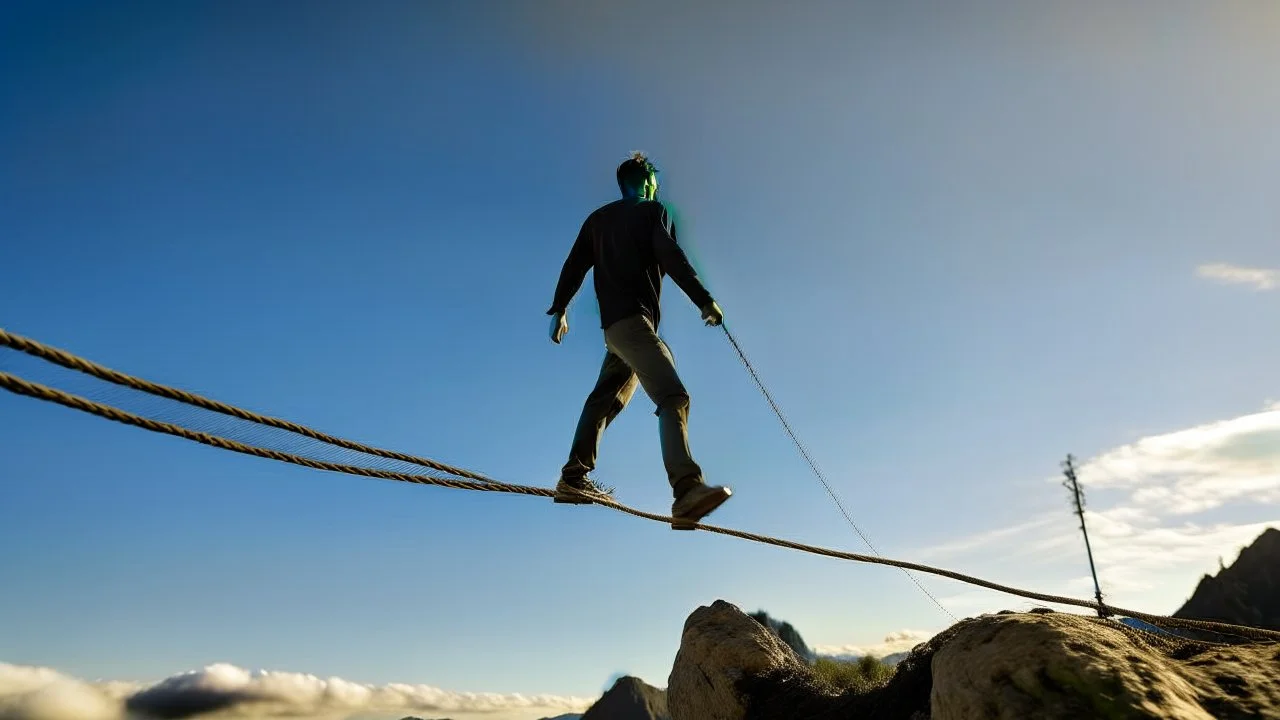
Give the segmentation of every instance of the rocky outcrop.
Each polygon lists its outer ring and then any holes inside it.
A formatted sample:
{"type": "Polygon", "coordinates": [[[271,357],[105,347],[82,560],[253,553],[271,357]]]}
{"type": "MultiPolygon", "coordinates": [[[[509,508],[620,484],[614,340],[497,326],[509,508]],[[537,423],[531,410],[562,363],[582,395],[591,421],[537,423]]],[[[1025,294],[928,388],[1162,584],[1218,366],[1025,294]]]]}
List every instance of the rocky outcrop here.
{"type": "Polygon", "coordinates": [[[796,653],[773,632],[728,602],[717,600],[710,606],[699,607],[686,619],[679,648],[668,682],[668,702],[673,720],[735,720],[744,717],[748,700],[739,684],[745,678],[769,673],[805,671],[806,666],[796,653]]]}
{"type": "Polygon", "coordinates": [[[1210,620],[1280,630],[1280,530],[1268,528],[1248,547],[1242,550],[1237,560],[1214,576],[1204,575],[1192,596],[1173,616],[1177,617],[1210,620]]]}
{"type": "Polygon", "coordinates": [[[887,684],[867,692],[836,694],[815,681],[811,671],[783,642],[725,601],[697,609],[688,619],[669,682],[668,700],[673,720],[956,720],[1043,718],[1049,720],[1104,718],[1111,720],[1225,720],[1280,717],[1280,644],[1226,647],[1144,633],[1114,621],[1049,611],[989,615],[963,621],[910,652],[887,684]]]}
{"type": "Polygon", "coordinates": [[[1042,718],[1046,720],[1072,720],[1097,717],[1119,720],[1219,720],[1280,717],[1280,645],[1226,647],[1152,640],[1120,624],[1077,615],[1047,612],[1042,614],[1013,614],[989,616],[963,622],[933,655],[932,720],[968,720],[972,718],[1042,718]]]}
{"type": "Polygon", "coordinates": [[[667,693],[662,690],[649,685],[636,677],[624,676],[616,681],[612,688],[608,691],[582,715],[582,720],[671,720],[671,716],[668,712],[667,693]]]}

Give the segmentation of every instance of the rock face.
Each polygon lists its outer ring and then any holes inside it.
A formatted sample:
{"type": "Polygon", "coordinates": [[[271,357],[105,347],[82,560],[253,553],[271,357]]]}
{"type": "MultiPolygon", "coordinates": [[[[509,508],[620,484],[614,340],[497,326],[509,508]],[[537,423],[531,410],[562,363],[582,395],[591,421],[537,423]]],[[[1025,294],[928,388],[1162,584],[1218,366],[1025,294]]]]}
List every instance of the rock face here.
{"type": "Polygon", "coordinates": [[[690,615],[684,626],[681,642],[668,683],[668,702],[673,720],[735,720],[745,717],[747,699],[738,684],[745,677],[789,670],[798,672],[805,669],[805,664],[777,635],[728,602],[717,600],[710,606],[700,607],[690,615]]]}
{"type": "Polygon", "coordinates": [[[671,720],[671,716],[668,712],[667,693],[662,690],[649,685],[638,678],[626,676],[616,681],[613,687],[609,690],[581,716],[582,720],[671,720]]]}
{"type": "Polygon", "coordinates": [[[688,619],[667,690],[673,720],[1021,720],[1029,717],[1047,720],[1243,720],[1247,718],[1280,718],[1280,645],[1220,646],[1142,632],[1113,621],[1045,610],[1028,613],[1004,613],[965,620],[911,651],[886,685],[866,693],[835,694],[814,681],[812,673],[784,643],[725,601],[696,610],[688,619]]]}
{"type": "Polygon", "coordinates": [[[1280,530],[1268,528],[1248,547],[1244,549],[1234,563],[1220,571],[1217,576],[1204,575],[1190,599],[1173,616],[1178,617],[1211,620],[1280,630],[1280,530]]]}

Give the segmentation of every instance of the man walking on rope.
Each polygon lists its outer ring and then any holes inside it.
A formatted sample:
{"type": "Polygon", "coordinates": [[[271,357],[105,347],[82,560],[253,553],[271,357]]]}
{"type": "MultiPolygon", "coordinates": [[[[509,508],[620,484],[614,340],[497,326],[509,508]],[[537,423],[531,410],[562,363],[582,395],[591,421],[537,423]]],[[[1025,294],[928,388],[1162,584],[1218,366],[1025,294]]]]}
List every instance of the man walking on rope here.
{"type": "Polygon", "coordinates": [[[687,529],[725,502],[731,495],[730,488],[705,485],[700,466],[692,459],[688,443],[687,428],[690,398],[676,371],[670,350],[657,333],[660,316],[659,301],[663,277],[668,274],[699,309],[707,326],[717,326],[724,320],[722,311],[700,281],[675,239],[676,230],[667,208],[657,200],[657,168],[638,151],[617,168],[616,175],[622,198],[598,208],[587,217],[563,266],[548,315],[552,316],[550,336],[558,345],[569,330],[565,310],[592,268],[607,352],[596,385],[585,402],[575,434],[568,462],[562,467],[554,502],[588,504],[595,497],[608,497],[586,474],[594,470],[601,435],[634,395],[637,382],[656,404],[663,461],[674,496],[672,511],[674,529],[687,529]]]}

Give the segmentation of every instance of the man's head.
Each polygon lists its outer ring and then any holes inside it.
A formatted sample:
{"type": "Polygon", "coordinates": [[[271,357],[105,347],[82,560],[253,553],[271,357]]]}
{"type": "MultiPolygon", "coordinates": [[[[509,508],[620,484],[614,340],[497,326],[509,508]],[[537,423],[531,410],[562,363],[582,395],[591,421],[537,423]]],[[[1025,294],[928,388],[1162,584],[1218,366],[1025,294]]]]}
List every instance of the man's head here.
{"type": "Polygon", "coordinates": [[[617,169],[616,175],[620,191],[624,197],[637,197],[647,200],[656,199],[658,184],[657,176],[658,170],[646,157],[641,151],[634,151],[629,159],[623,162],[617,169]]]}

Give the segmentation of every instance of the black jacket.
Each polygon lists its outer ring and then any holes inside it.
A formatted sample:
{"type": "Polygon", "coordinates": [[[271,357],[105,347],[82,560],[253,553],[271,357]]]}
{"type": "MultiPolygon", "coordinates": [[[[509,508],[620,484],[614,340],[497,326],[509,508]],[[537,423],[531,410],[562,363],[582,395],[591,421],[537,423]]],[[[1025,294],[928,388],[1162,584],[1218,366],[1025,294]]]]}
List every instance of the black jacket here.
{"type": "Polygon", "coordinates": [[[713,301],[712,297],[702,284],[676,241],[676,229],[668,211],[661,202],[624,198],[598,208],[584,222],[562,269],[548,316],[563,312],[580,287],[588,270],[594,269],[594,285],[599,305],[602,329],[617,321],[642,312],[657,326],[660,319],[660,295],[663,276],[668,274],[699,309],[713,301]]]}

